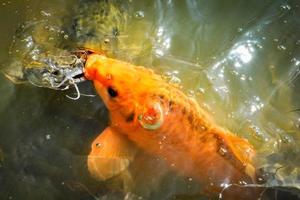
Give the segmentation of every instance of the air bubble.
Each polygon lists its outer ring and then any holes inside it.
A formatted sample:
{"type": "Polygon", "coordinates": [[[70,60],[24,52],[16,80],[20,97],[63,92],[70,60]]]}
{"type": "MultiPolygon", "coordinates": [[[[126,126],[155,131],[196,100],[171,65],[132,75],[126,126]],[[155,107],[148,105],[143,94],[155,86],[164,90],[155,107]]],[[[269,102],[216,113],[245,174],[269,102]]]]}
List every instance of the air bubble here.
{"type": "Polygon", "coordinates": [[[265,180],[261,177],[258,177],[257,180],[259,182],[263,182],[265,180]]]}
{"type": "Polygon", "coordinates": [[[290,10],[291,8],[292,7],[288,4],[284,4],[286,5],[282,5],[279,7],[283,10],[290,10]]]}
{"type": "Polygon", "coordinates": [[[191,97],[195,97],[195,91],[193,90],[189,90],[188,92],[188,96],[191,97]]]}
{"type": "Polygon", "coordinates": [[[48,140],[52,139],[51,138],[51,135],[49,134],[48,134],[44,137],[48,140]]]}
{"type": "Polygon", "coordinates": [[[236,117],[234,116],[233,112],[232,112],[227,115],[229,117],[227,118],[232,118],[232,119],[236,117]]]}
{"type": "Polygon", "coordinates": [[[243,181],[239,181],[239,185],[247,185],[247,182],[243,181]]]}
{"type": "Polygon", "coordinates": [[[51,14],[46,12],[42,10],[40,13],[42,16],[49,17],[51,16],[51,14]]]}
{"type": "Polygon", "coordinates": [[[139,19],[144,18],[144,12],[142,11],[137,11],[134,15],[135,18],[139,19]]]}
{"type": "Polygon", "coordinates": [[[277,49],[282,50],[286,50],[286,47],[283,45],[279,45],[278,44],[277,49]]]}
{"type": "Polygon", "coordinates": [[[219,150],[219,154],[223,156],[225,156],[227,152],[227,149],[223,147],[220,147],[219,150]]]}
{"type": "Polygon", "coordinates": [[[105,40],[104,38],[104,43],[106,44],[110,43],[110,39],[106,38],[105,40]]]}
{"type": "Polygon", "coordinates": [[[244,81],[244,79],[245,81],[247,77],[246,76],[246,75],[242,74],[240,78],[240,79],[244,81]]]}
{"type": "Polygon", "coordinates": [[[172,78],[171,76],[169,82],[175,84],[180,84],[181,82],[181,80],[177,77],[176,76],[172,76],[172,78]]]}
{"type": "Polygon", "coordinates": [[[198,88],[198,91],[197,89],[198,93],[203,94],[205,93],[205,89],[203,88],[198,88]]]}

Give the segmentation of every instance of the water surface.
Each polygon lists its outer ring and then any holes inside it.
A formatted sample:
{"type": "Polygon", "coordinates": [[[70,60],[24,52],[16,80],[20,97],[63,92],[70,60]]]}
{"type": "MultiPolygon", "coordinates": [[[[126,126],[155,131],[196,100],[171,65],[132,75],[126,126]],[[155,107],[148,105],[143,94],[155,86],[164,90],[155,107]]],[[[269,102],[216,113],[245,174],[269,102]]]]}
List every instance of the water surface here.
{"type": "MultiPolygon", "coordinates": [[[[169,77],[171,82],[181,84],[184,91],[197,99],[200,105],[212,113],[218,123],[251,142],[261,155],[257,161],[258,165],[277,176],[267,183],[271,186],[299,187],[299,143],[300,111],[291,111],[300,108],[300,20],[300,10],[298,1],[283,1],[259,0],[245,1],[232,0],[224,2],[212,1],[112,1],[108,4],[102,1],[64,0],[46,1],[31,0],[29,1],[2,1],[0,5],[1,42],[0,57],[3,68],[17,69],[24,58],[24,54],[32,49],[29,37],[34,39],[33,47],[44,50],[63,49],[73,49],[80,46],[106,50],[109,56],[153,68],[158,72],[169,77]]],[[[107,112],[99,98],[82,97],[77,101],[73,101],[64,96],[74,91],[59,92],[36,87],[29,84],[15,85],[2,76],[0,76],[0,90],[2,94],[0,100],[0,199],[93,199],[97,196],[101,199],[122,199],[122,193],[113,191],[107,185],[94,181],[87,172],[86,159],[92,141],[108,124],[107,112]]],[[[166,185],[143,193],[145,198],[164,199],[181,192],[182,180],[168,180],[166,185]]],[[[81,91],[90,94],[95,93],[90,83],[80,84],[81,91]]],[[[186,189],[185,196],[186,200],[193,190],[186,189]]],[[[279,192],[278,197],[286,198],[287,193],[279,192]]],[[[269,195],[273,198],[275,194],[273,189],[269,195]]],[[[130,199],[138,198],[133,195],[126,196],[130,199]]],[[[299,194],[296,189],[287,191],[299,194]]],[[[295,195],[289,198],[297,199],[295,195]]]]}

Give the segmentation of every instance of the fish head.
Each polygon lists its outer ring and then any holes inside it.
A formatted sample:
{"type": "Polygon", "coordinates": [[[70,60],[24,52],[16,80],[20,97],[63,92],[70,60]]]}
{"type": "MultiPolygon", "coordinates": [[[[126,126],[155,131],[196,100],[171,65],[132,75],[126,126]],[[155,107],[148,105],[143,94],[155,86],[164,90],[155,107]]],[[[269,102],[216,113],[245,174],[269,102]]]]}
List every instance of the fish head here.
{"type": "Polygon", "coordinates": [[[97,92],[103,100],[111,115],[111,118],[118,122],[119,124],[123,122],[126,124],[142,126],[143,128],[150,129],[156,129],[161,125],[163,116],[162,111],[162,106],[154,94],[159,90],[162,83],[161,77],[149,69],[113,59],[97,54],[93,54],[88,56],[85,66],[84,74],[86,78],[93,81],[97,92]]]}
{"type": "Polygon", "coordinates": [[[56,50],[58,51],[52,53],[48,52],[41,52],[33,56],[29,53],[21,62],[13,62],[8,68],[3,70],[6,77],[10,80],[15,83],[19,83],[28,82],[36,86],[58,90],[62,90],[67,89],[72,85],[76,84],[85,80],[83,74],[83,69],[85,61],[84,57],[82,57],[76,52],[74,53],[61,50],[56,50]]]}

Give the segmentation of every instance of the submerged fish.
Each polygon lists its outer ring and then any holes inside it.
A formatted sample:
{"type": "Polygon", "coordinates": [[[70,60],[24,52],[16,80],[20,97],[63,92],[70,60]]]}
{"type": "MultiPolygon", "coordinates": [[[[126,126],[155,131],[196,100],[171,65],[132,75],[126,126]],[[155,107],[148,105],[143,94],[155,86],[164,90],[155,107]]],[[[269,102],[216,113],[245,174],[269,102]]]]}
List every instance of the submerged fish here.
{"type": "Polygon", "coordinates": [[[27,81],[36,86],[41,87],[49,88],[59,90],[64,90],[69,88],[69,86],[84,81],[84,78],[81,76],[83,73],[84,58],[81,58],[80,55],[75,55],[80,53],[80,51],[71,53],[64,51],[57,51],[56,55],[51,54],[47,52],[36,55],[35,59],[28,59],[27,63],[25,61],[19,66],[21,70],[8,69],[4,70],[5,76],[10,80],[15,83],[19,83],[25,81],[27,81]],[[20,75],[16,74],[20,72],[21,71],[20,75]]]}
{"type": "Polygon", "coordinates": [[[249,142],[218,126],[204,110],[191,98],[187,96],[175,86],[169,83],[151,70],[96,54],[92,54],[87,57],[84,74],[87,79],[92,80],[96,89],[110,112],[111,124],[95,140],[92,144],[92,149],[88,157],[88,169],[93,176],[100,180],[106,180],[124,171],[134,159],[137,147],[152,155],[165,160],[171,168],[183,176],[192,177],[208,188],[204,189],[211,195],[219,194],[230,185],[237,186],[228,188],[223,195],[224,199],[255,199],[256,195],[253,188],[241,193],[244,188],[236,185],[242,185],[255,183],[258,177],[253,161],[255,151],[249,142]]]}

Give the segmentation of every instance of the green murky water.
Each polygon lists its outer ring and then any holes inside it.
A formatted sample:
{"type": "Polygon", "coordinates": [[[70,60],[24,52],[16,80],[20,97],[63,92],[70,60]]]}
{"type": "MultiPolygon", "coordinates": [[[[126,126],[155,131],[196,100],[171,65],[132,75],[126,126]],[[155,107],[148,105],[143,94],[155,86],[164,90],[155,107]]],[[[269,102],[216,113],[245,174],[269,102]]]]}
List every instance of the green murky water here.
{"type": "MultiPolygon", "coordinates": [[[[0,5],[0,60],[4,67],[17,70],[26,52],[37,46],[37,50],[72,49],[81,46],[106,50],[110,56],[151,67],[157,71],[170,77],[171,82],[180,83],[187,94],[195,97],[202,106],[214,115],[218,123],[250,141],[259,152],[258,165],[264,168],[271,173],[276,171],[276,178],[270,180],[269,184],[273,186],[284,186],[299,188],[300,161],[299,157],[300,149],[300,111],[291,111],[300,108],[300,4],[297,0],[283,1],[259,0],[245,1],[232,0],[228,1],[115,1],[108,4],[94,0],[87,1],[73,0],[37,1],[2,1],[0,5]]],[[[0,199],[123,199],[121,192],[112,191],[104,184],[95,182],[87,172],[86,159],[92,140],[108,125],[107,112],[99,98],[82,97],[77,101],[69,100],[64,94],[73,94],[72,90],[61,92],[36,87],[29,84],[14,85],[1,74],[0,79],[0,199]]],[[[165,185],[140,195],[150,199],[165,199],[181,192],[180,185],[169,179],[165,185]]],[[[94,93],[91,83],[84,83],[79,86],[83,93],[94,93]]],[[[278,199],[285,198],[288,193],[278,192],[278,199]]],[[[126,199],[135,199],[137,196],[127,194],[126,199]]],[[[275,193],[271,191],[270,198],[274,198],[275,193]]],[[[295,190],[288,190],[293,193],[300,194],[295,190]]],[[[296,195],[288,197],[297,199],[296,195]]]]}

